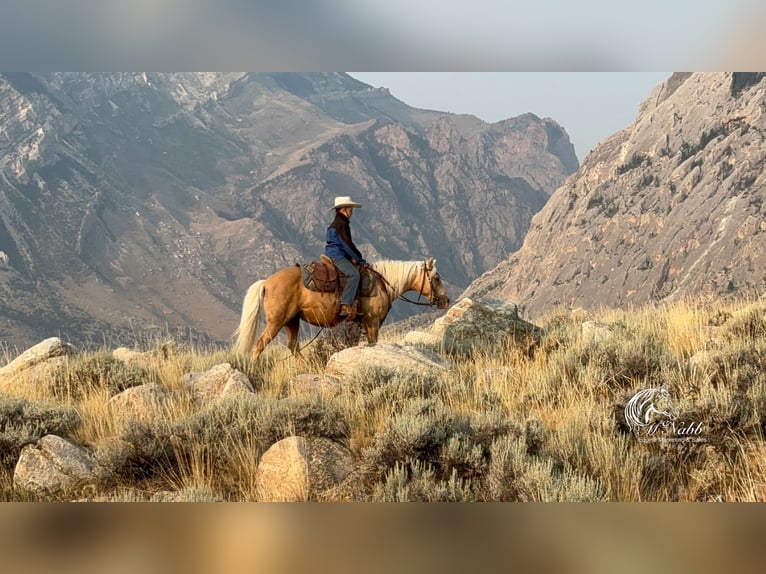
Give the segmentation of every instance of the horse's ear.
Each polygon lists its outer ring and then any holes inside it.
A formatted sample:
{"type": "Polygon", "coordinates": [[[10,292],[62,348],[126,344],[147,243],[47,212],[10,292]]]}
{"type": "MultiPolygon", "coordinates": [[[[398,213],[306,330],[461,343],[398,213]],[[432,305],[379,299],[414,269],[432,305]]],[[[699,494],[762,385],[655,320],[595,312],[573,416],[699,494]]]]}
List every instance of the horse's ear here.
{"type": "Polygon", "coordinates": [[[430,270],[434,268],[436,262],[435,258],[430,258],[427,262],[427,268],[430,270]]]}

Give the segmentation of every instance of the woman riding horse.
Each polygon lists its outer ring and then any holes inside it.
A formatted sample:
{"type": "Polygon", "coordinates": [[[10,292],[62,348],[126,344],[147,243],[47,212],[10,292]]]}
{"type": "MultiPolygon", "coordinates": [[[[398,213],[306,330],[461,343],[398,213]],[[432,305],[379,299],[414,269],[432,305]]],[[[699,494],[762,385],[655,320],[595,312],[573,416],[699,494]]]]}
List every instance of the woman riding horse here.
{"type": "Polygon", "coordinates": [[[355,317],[355,311],[353,307],[360,281],[359,265],[366,266],[367,264],[360,251],[355,245],[351,237],[350,222],[354,208],[362,208],[361,204],[354,202],[349,196],[335,197],[334,205],[335,219],[327,229],[325,254],[331,258],[337,269],[348,277],[347,282],[341,295],[340,317],[352,321],[355,317]]]}

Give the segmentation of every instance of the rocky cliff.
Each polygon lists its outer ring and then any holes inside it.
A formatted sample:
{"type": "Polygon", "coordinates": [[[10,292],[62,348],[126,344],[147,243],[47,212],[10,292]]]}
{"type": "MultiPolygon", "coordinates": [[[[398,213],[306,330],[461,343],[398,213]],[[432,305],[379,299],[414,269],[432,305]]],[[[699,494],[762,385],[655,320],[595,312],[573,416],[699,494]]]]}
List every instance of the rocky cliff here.
{"type": "Polygon", "coordinates": [[[528,115],[489,125],[475,118],[416,109],[345,74],[207,73],[4,73],[0,79],[0,340],[18,346],[52,335],[97,343],[110,336],[129,344],[148,330],[177,329],[194,338],[226,341],[236,325],[241,300],[249,284],[285,266],[315,258],[321,250],[333,196],[352,195],[366,206],[355,215],[354,238],[369,260],[380,258],[411,259],[434,255],[454,294],[520,247],[531,218],[578,165],[569,137],[555,121],[528,115]]]}
{"type": "Polygon", "coordinates": [[[678,73],[657,87],[639,109],[635,123],[605,140],[584,160],[580,170],[555,192],[542,211],[535,216],[522,247],[495,268],[481,276],[465,293],[470,296],[491,295],[510,298],[522,304],[533,317],[558,306],[619,307],[677,300],[684,297],[756,296],[766,292],[766,223],[764,219],[766,194],[766,75],[762,73],[678,73]]]}

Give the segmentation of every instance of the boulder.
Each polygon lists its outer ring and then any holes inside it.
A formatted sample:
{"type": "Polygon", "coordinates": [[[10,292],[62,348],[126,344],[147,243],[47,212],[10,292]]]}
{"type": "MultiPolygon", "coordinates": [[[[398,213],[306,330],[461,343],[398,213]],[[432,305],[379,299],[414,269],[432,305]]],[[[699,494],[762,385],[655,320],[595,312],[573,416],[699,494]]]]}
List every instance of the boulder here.
{"type": "Polygon", "coordinates": [[[125,363],[130,365],[140,363],[144,359],[145,355],[144,353],[138,351],[132,350],[126,347],[120,347],[112,351],[112,356],[117,359],[125,363]]]}
{"type": "Polygon", "coordinates": [[[449,368],[449,362],[433,352],[411,346],[404,346],[393,343],[383,343],[372,346],[348,348],[331,356],[326,366],[326,373],[342,377],[361,367],[373,368],[420,373],[442,372],[449,368]]]}
{"type": "Polygon", "coordinates": [[[203,402],[209,402],[219,398],[227,396],[254,393],[254,388],[245,374],[235,369],[228,363],[223,363],[213,367],[205,372],[196,372],[190,373],[183,377],[182,382],[191,392],[196,401],[203,402]]]}
{"type": "Polygon", "coordinates": [[[544,333],[542,329],[520,318],[517,305],[500,299],[487,298],[476,301],[465,297],[457,303],[443,316],[435,321],[430,332],[441,336],[441,348],[446,352],[452,354],[471,355],[476,351],[491,351],[498,348],[502,348],[509,344],[514,344],[526,350],[538,342],[544,333]]]}
{"type": "Polygon", "coordinates": [[[329,439],[319,438],[308,438],[293,436],[279,441],[271,446],[263,455],[257,468],[255,477],[258,500],[273,502],[293,502],[315,500],[323,493],[338,487],[341,483],[354,469],[352,456],[348,450],[329,439]]]}
{"type": "Polygon", "coordinates": [[[99,466],[91,453],[84,448],[56,435],[46,435],[34,444],[25,446],[22,450],[13,475],[14,486],[21,489],[41,496],[66,494],[74,492],[85,486],[98,484],[104,477],[104,470],[99,466]]]}
{"type": "Polygon", "coordinates": [[[52,359],[73,355],[75,351],[73,346],[62,341],[57,337],[51,337],[26,350],[19,356],[8,364],[0,369],[0,377],[10,375],[14,375],[48,361],[52,359]]]}
{"type": "Polygon", "coordinates": [[[149,383],[130,388],[110,398],[108,403],[113,412],[117,413],[120,418],[147,421],[155,420],[161,415],[163,405],[169,394],[166,388],[156,383],[149,383]]]}
{"type": "Polygon", "coordinates": [[[37,387],[45,384],[56,370],[67,364],[69,360],[69,356],[54,357],[24,369],[16,371],[15,373],[4,375],[0,374],[0,392],[5,391],[10,391],[15,386],[22,386],[37,387]]]}

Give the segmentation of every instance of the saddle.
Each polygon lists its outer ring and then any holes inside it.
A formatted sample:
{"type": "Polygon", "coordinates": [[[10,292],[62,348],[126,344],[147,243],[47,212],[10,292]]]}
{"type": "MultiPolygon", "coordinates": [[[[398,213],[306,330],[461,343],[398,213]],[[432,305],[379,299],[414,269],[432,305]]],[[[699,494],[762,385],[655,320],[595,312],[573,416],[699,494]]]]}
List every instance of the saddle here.
{"type": "MultiPolygon", "coordinates": [[[[336,293],[340,295],[348,280],[348,276],[337,269],[333,262],[328,256],[321,254],[319,259],[302,266],[303,285],[311,291],[322,293],[336,293]]],[[[366,268],[360,268],[360,284],[357,297],[369,297],[375,294],[378,279],[374,272],[366,268]]]]}

